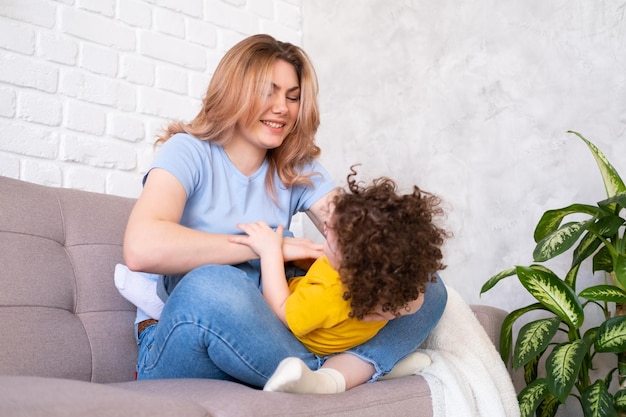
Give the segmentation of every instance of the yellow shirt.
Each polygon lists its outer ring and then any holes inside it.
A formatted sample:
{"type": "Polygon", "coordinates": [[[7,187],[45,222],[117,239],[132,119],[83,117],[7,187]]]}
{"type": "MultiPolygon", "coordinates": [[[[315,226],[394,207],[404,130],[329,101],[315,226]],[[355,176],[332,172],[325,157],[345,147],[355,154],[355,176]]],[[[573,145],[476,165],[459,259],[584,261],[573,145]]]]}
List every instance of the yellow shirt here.
{"type": "Polygon", "coordinates": [[[386,321],[364,322],[348,316],[351,310],[349,301],[343,300],[344,288],[337,271],[331,267],[326,256],[322,256],[314,263],[305,276],[289,279],[289,289],[291,293],[286,302],[285,307],[286,320],[291,331],[309,350],[318,355],[327,355],[333,353],[341,352],[361,344],[374,336],[387,323],[386,321]]]}

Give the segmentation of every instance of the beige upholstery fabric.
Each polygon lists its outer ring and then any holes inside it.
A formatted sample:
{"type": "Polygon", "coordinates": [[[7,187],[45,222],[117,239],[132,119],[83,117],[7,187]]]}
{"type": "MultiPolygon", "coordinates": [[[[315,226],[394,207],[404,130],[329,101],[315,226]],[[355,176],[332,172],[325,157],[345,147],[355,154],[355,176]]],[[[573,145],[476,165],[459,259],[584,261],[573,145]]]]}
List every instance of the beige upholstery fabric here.
{"type": "Polygon", "coordinates": [[[470,307],[478,320],[479,321],[494,345],[498,348],[501,328],[504,319],[507,313],[499,308],[485,305],[471,305],[470,307]]]}
{"type": "Polygon", "coordinates": [[[210,380],[191,380],[187,379],[166,381],[160,380],[115,384],[115,386],[146,392],[170,395],[176,398],[186,398],[205,407],[213,416],[228,417],[270,417],[341,416],[360,417],[405,416],[433,417],[430,405],[430,390],[421,376],[410,376],[397,379],[365,384],[338,395],[306,395],[266,392],[230,382],[210,380]]]}
{"type": "Polygon", "coordinates": [[[133,203],[130,199],[72,190],[46,187],[0,177],[0,325],[1,343],[0,374],[51,376],[98,382],[115,382],[133,379],[136,359],[136,349],[133,332],[134,307],[120,296],[114,286],[112,277],[115,264],[122,261],[122,238],[127,218],[133,203]]]}
{"type": "Polygon", "coordinates": [[[148,393],[140,393],[105,385],[58,379],[53,380],[39,377],[8,377],[0,375],[0,417],[48,417],[52,416],[75,417],[145,417],[165,416],[172,417],[193,417],[212,416],[207,410],[196,404],[167,395],[156,395],[148,393]]]}

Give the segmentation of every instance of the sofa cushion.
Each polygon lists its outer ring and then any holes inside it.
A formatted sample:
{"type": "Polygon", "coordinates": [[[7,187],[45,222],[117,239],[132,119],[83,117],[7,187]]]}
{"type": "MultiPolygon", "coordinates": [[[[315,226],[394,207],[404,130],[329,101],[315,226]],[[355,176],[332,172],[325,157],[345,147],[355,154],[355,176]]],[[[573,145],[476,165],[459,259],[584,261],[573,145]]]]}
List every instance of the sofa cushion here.
{"type": "Polygon", "coordinates": [[[196,379],[145,380],[115,384],[113,386],[144,393],[152,393],[197,403],[217,417],[292,417],[319,416],[366,417],[419,415],[421,417],[433,417],[429,387],[420,375],[401,378],[360,385],[341,394],[327,395],[309,395],[269,392],[251,388],[234,382],[196,379]]]}
{"type": "Polygon", "coordinates": [[[52,379],[40,377],[8,376],[0,376],[0,416],[23,417],[47,417],[52,416],[75,417],[128,417],[178,416],[182,417],[211,416],[206,410],[192,402],[180,400],[171,396],[135,392],[106,385],[62,379],[52,379]]]}
{"type": "Polygon", "coordinates": [[[133,379],[137,354],[133,328],[135,307],[117,293],[113,280],[115,264],[122,261],[122,243],[125,226],[134,200],[125,198],[82,191],[42,186],[0,176],[0,289],[0,333],[2,337],[2,354],[0,358],[0,374],[47,376],[99,382],[115,382],[133,379]]]}

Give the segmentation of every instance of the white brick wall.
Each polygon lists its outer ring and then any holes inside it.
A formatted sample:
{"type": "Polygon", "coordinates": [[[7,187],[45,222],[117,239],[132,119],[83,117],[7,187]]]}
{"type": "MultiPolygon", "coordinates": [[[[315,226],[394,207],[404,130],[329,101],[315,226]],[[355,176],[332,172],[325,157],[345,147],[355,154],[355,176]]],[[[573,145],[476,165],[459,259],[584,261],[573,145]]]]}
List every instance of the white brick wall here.
{"type": "Polygon", "coordinates": [[[173,119],[189,120],[196,114],[212,72],[225,50],[244,37],[256,33],[268,33],[282,40],[301,44],[300,0],[0,0],[0,175],[51,185],[135,197],[140,192],[140,179],[152,159],[155,133],[173,119]]]}

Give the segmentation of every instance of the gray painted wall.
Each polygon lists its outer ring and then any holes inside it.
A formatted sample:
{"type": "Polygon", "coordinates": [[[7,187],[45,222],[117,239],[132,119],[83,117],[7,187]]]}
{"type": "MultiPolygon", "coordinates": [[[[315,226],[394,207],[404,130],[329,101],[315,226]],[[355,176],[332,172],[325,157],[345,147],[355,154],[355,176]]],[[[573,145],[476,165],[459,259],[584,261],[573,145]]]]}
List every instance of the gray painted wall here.
{"type": "MultiPolygon", "coordinates": [[[[448,269],[442,273],[445,280],[460,291],[467,301],[494,305],[510,310],[531,303],[514,277],[479,298],[479,289],[487,279],[504,268],[532,263],[533,228],[544,211],[577,202],[593,204],[605,197],[601,178],[593,159],[583,142],[565,131],[576,130],[598,145],[626,180],[626,84],[626,30],[623,1],[573,1],[456,0],[452,1],[324,0],[302,0],[303,44],[317,67],[321,90],[322,125],[317,139],[323,151],[322,160],[338,182],[343,185],[351,163],[362,163],[360,170],[366,180],[383,174],[396,179],[405,187],[416,184],[443,197],[448,211],[447,227],[455,234],[446,247],[448,269]]],[[[553,262],[547,265],[565,274],[566,267],[553,262]]],[[[581,284],[604,279],[587,275],[581,284]]]]}
{"type": "MultiPolygon", "coordinates": [[[[534,243],[531,234],[542,212],[575,202],[594,203],[604,198],[604,188],[594,160],[584,144],[567,130],[577,130],[597,144],[626,179],[626,136],[626,30],[623,1],[493,1],[485,0],[423,1],[349,0],[302,0],[303,44],[315,63],[320,81],[322,120],[318,141],[322,149],[322,160],[338,182],[344,185],[350,164],[359,162],[364,180],[384,174],[398,180],[403,187],[416,184],[444,198],[449,215],[447,223],[454,235],[447,245],[448,268],[443,276],[471,301],[478,301],[478,291],[483,282],[496,272],[516,264],[529,264],[534,243]]],[[[502,285],[483,296],[480,301],[509,308],[525,302],[515,295],[519,285],[502,285]]]]}

